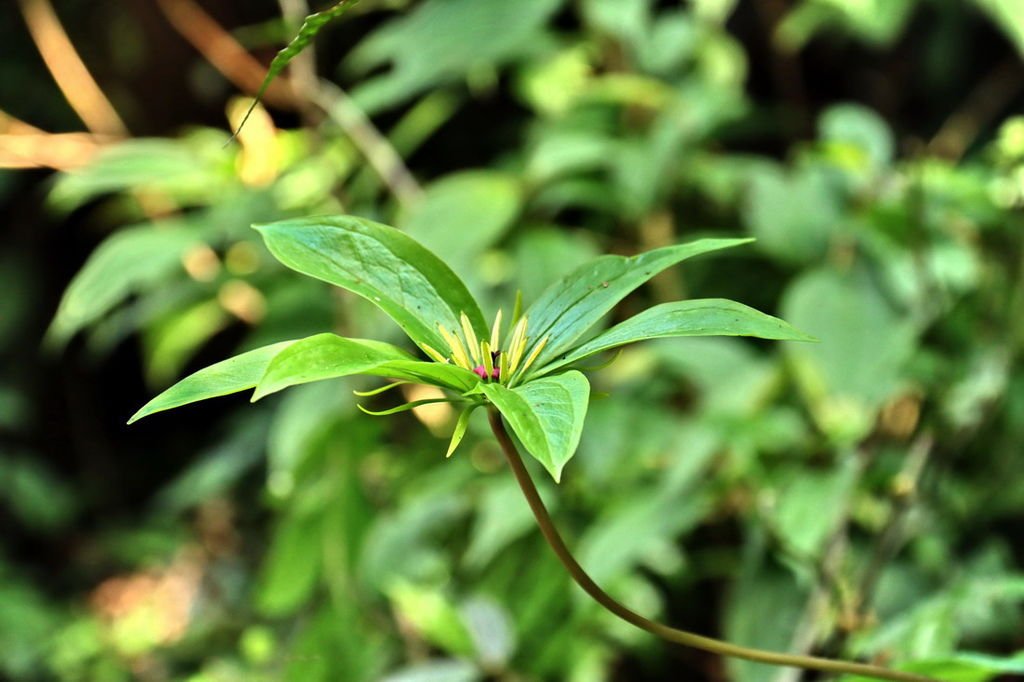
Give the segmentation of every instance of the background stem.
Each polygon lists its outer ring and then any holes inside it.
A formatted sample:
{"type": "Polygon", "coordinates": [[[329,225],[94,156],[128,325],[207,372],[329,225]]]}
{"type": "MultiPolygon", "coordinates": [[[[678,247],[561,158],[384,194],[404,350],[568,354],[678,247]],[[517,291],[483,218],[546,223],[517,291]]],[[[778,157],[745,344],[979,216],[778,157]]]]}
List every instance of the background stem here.
{"type": "Polygon", "coordinates": [[[886,669],[878,666],[807,656],[786,654],[744,647],[673,628],[646,618],[634,612],[611,597],[598,586],[578,563],[557,531],[538,492],[509,435],[498,412],[490,408],[489,417],[491,428],[534,515],[542,534],[572,578],[586,593],[607,610],[623,620],[666,640],[712,653],[768,664],[789,666],[835,673],[853,674],[900,682],[939,682],[933,678],[886,669]]]}

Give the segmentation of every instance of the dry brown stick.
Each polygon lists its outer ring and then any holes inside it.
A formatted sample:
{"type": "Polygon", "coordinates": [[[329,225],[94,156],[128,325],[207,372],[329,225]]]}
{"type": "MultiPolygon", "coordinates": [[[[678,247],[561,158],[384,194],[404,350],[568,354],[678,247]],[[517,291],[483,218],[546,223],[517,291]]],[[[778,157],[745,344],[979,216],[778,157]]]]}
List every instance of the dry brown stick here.
{"type": "Polygon", "coordinates": [[[0,134],[0,168],[50,168],[58,170],[69,170],[86,165],[106,142],[112,142],[120,138],[94,136],[87,133],[68,133],[54,134],[43,132],[33,133],[0,134]]]}
{"type": "Polygon", "coordinates": [[[71,42],[49,0],[20,0],[21,10],[30,33],[47,67],[67,101],[90,131],[97,134],[128,136],[128,131],[126,126],[89,72],[71,42]]]}
{"type": "MultiPolygon", "coordinates": [[[[229,81],[245,93],[253,95],[258,92],[266,74],[266,68],[254,57],[227,31],[216,22],[205,10],[192,0],[158,0],[158,5],[172,26],[219,72],[229,81]]],[[[264,100],[274,106],[290,109],[296,107],[296,98],[288,80],[279,79],[272,82],[264,95],[264,100]]]]}

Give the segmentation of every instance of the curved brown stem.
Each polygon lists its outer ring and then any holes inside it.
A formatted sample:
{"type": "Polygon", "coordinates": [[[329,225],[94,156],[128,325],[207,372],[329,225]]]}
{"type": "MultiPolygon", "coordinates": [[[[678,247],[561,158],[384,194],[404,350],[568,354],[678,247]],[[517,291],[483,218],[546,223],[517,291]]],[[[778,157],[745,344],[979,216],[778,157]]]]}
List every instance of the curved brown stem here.
{"type": "Polygon", "coordinates": [[[578,563],[557,531],[538,492],[509,435],[498,412],[492,408],[489,412],[490,426],[501,448],[546,540],[572,578],[586,593],[607,610],[623,620],[666,640],[715,654],[775,665],[796,667],[827,672],[859,675],[898,682],[939,682],[933,678],[891,670],[877,666],[808,656],[786,654],[744,647],[708,637],[676,629],[646,618],[634,612],[611,597],[596,584],[578,563]]]}

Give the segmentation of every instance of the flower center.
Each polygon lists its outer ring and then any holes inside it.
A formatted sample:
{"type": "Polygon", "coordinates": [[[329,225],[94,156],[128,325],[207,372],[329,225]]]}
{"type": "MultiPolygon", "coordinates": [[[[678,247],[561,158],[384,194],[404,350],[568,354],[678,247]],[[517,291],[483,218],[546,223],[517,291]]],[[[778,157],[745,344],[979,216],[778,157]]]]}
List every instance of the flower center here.
{"type": "Polygon", "coordinates": [[[547,335],[535,345],[529,355],[523,358],[529,345],[527,317],[523,316],[516,321],[507,341],[507,351],[500,350],[502,313],[499,309],[493,324],[489,340],[479,340],[466,314],[460,314],[460,329],[450,330],[438,323],[438,329],[448,348],[446,354],[422,343],[423,349],[434,361],[453,364],[473,372],[482,380],[507,384],[527,371],[547,343],[547,335]]]}

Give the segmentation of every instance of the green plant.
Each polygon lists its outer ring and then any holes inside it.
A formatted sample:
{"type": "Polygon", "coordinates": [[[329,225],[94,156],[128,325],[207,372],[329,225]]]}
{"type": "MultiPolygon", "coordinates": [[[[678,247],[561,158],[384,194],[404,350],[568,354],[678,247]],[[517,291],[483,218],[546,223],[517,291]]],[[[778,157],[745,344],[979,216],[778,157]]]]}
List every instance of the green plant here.
{"type": "Polygon", "coordinates": [[[580,339],[625,296],[665,269],[688,258],[752,241],[747,239],[705,239],[628,257],[607,255],[585,264],[553,284],[524,312],[519,296],[504,335],[500,309],[490,327],[465,285],[441,259],[397,229],[353,216],[326,216],[283,221],[257,227],[273,255],[293,270],[349,290],[372,302],[394,320],[428,358],[420,360],[399,347],[377,341],[345,338],[328,333],[262,347],[197,371],[157,396],[132,417],[129,423],[156,412],[254,387],[253,401],[291,386],[356,374],[393,378],[395,382],[359,395],[372,396],[409,382],[442,388],[450,397],[423,399],[369,415],[388,415],[433,402],[453,402],[463,409],[446,455],[450,456],[466,432],[469,416],[479,407],[487,407],[491,426],[546,539],[577,583],[611,613],[665,639],[716,653],[760,662],[874,676],[882,679],[920,681],[930,678],[868,665],[773,653],[738,646],[656,624],[619,604],[596,585],[578,564],[558,534],[506,428],[506,420],[528,453],[538,460],[556,480],[578,446],[588,405],[589,383],[576,364],[596,354],[647,339],[684,336],[748,336],[779,340],[813,341],[781,320],[735,302],[721,299],[689,300],[655,306],[581,343],[580,339]]]}

